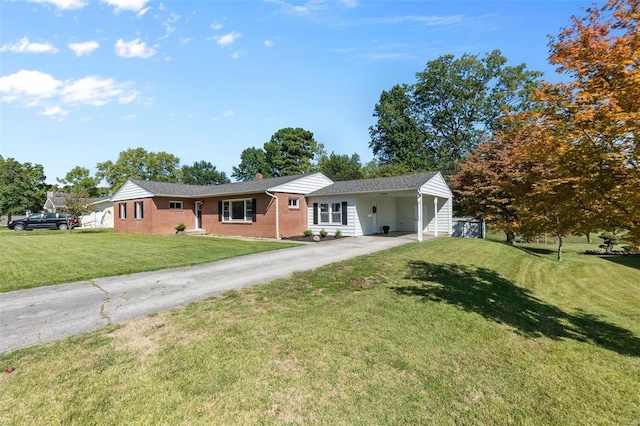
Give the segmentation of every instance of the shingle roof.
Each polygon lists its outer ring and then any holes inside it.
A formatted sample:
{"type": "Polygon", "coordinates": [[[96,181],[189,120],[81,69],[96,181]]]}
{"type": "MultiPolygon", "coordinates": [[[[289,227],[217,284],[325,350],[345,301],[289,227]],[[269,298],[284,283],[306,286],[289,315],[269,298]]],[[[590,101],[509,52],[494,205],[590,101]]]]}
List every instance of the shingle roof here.
{"type": "Polygon", "coordinates": [[[388,191],[393,191],[417,189],[421,187],[439,172],[435,171],[411,175],[377,178],[360,180],[340,181],[309,194],[309,196],[317,196],[375,192],[388,191]]]}
{"type": "Polygon", "coordinates": [[[273,187],[291,182],[308,175],[296,175],[273,178],[260,179],[249,181],[207,186],[201,185],[191,185],[161,182],[130,179],[133,183],[156,196],[176,196],[189,197],[208,196],[230,194],[242,194],[263,192],[268,190],[273,187]]]}

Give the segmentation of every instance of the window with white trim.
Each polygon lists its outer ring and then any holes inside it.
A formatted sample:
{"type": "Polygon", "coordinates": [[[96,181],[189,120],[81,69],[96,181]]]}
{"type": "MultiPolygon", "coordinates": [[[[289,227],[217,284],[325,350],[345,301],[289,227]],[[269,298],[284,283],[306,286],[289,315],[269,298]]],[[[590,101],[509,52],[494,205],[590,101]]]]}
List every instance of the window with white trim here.
{"type": "Polygon", "coordinates": [[[183,210],[183,201],[170,201],[169,204],[169,209],[172,210],[183,210]]]}
{"type": "Polygon", "coordinates": [[[143,207],[143,202],[141,201],[136,201],[138,202],[134,202],[134,215],[135,219],[143,219],[144,214],[143,207]]]}
{"type": "Polygon", "coordinates": [[[341,202],[319,203],[313,203],[313,223],[316,224],[341,225],[348,225],[347,202],[342,200],[341,202]]]}
{"type": "Polygon", "coordinates": [[[227,200],[221,201],[222,213],[221,217],[223,222],[255,222],[255,199],[236,199],[234,200],[227,200]]]}
{"type": "Polygon", "coordinates": [[[289,198],[288,201],[288,205],[290,209],[295,209],[299,208],[299,198],[289,198]]]}
{"type": "Polygon", "coordinates": [[[119,203],[119,218],[122,219],[126,219],[126,203],[119,203]]]}

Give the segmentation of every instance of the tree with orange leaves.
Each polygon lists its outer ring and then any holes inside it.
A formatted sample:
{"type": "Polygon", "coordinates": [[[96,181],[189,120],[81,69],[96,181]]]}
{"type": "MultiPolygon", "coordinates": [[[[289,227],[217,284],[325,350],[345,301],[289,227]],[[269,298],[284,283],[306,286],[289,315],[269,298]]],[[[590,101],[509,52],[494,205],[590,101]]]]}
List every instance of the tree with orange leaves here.
{"type": "Polygon", "coordinates": [[[536,123],[545,129],[545,140],[531,146],[527,154],[532,154],[541,148],[543,142],[550,153],[556,157],[563,174],[574,182],[575,189],[574,196],[592,200],[590,211],[598,210],[598,225],[610,229],[621,227],[631,231],[627,236],[640,243],[640,148],[637,141],[640,136],[640,0],[610,0],[605,5],[586,9],[586,17],[571,17],[572,25],[550,41],[550,62],[558,66],[557,71],[571,77],[571,82],[553,85],[543,84],[535,95],[541,108],[536,123]]]}

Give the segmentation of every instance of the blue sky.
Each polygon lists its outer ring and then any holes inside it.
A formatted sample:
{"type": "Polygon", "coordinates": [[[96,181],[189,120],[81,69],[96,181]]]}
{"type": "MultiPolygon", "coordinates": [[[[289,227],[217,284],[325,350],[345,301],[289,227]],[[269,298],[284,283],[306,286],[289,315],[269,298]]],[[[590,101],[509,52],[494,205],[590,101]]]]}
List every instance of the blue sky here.
{"type": "Polygon", "coordinates": [[[529,69],[543,71],[547,80],[556,81],[561,78],[548,63],[548,35],[555,35],[592,1],[418,1],[316,0],[297,2],[276,0],[246,1],[48,0],[0,1],[0,155],[43,165],[48,182],[53,183],[77,165],[95,171],[95,163],[117,159],[119,152],[136,147],[175,154],[184,165],[205,159],[230,176],[245,147],[260,147],[281,127],[304,127],[329,151],[344,154],[358,153],[364,162],[371,160],[368,128],[375,123],[372,113],[382,91],[390,89],[394,84],[415,82],[415,73],[424,70],[427,62],[445,54],[484,54],[498,48],[513,66],[525,62],[529,69]]]}

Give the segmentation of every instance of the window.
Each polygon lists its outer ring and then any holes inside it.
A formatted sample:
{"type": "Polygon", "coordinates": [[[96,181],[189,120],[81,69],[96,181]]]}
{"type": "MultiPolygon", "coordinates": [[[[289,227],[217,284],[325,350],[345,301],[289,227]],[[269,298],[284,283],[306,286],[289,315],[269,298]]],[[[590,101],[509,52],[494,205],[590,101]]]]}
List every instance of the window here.
{"type": "Polygon", "coordinates": [[[120,203],[119,206],[119,218],[122,219],[126,219],[126,203],[120,203]]]}
{"type": "Polygon", "coordinates": [[[320,203],[320,223],[329,223],[329,217],[330,219],[329,210],[329,204],[327,203],[320,203]]]}
{"type": "Polygon", "coordinates": [[[294,209],[300,208],[299,207],[299,198],[289,198],[288,200],[288,204],[289,208],[294,209]]]}
{"type": "Polygon", "coordinates": [[[313,203],[313,224],[347,225],[348,216],[347,207],[347,202],[342,202],[320,203],[313,203]]]}
{"type": "Polygon", "coordinates": [[[332,203],[331,206],[331,222],[334,223],[340,224],[342,220],[341,213],[341,203],[339,202],[337,203],[332,203]]]}
{"type": "Polygon", "coordinates": [[[181,201],[170,201],[169,204],[169,209],[172,210],[183,210],[183,202],[181,201]]]}
{"type": "Polygon", "coordinates": [[[256,213],[255,209],[256,203],[256,199],[239,199],[237,200],[227,200],[219,202],[220,219],[218,220],[225,222],[256,222],[256,213]]]}
{"type": "Polygon", "coordinates": [[[134,215],[135,219],[142,219],[144,214],[143,209],[143,202],[141,201],[137,201],[139,202],[134,202],[134,215]]]}

